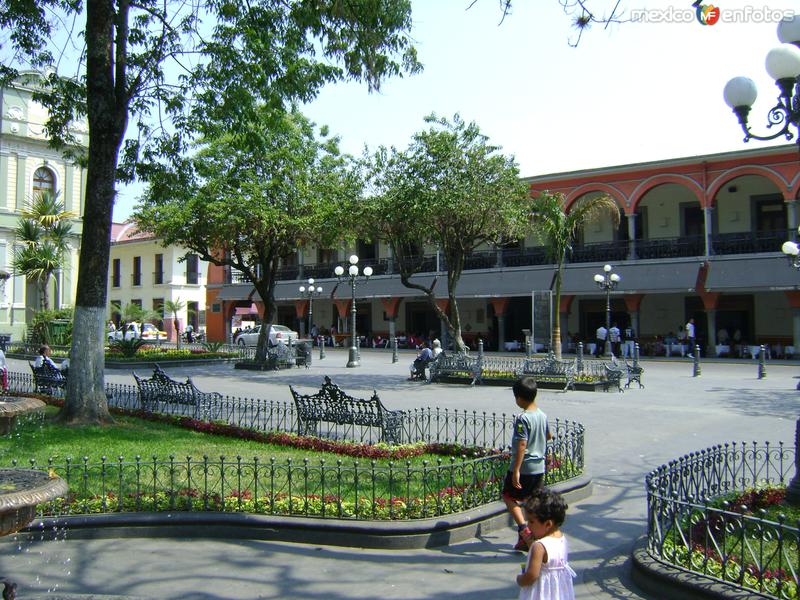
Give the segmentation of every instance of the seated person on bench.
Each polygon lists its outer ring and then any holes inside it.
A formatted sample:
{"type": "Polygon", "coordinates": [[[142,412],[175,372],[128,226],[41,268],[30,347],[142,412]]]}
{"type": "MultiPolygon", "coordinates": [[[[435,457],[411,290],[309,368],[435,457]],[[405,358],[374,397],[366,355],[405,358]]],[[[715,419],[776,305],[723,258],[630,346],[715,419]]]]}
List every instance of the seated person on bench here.
{"type": "Polygon", "coordinates": [[[427,342],[423,342],[418,353],[417,357],[410,366],[410,375],[409,380],[421,379],[425,379],[425,368],[429,362],[433,359],[433,354],[427,342]]]}
{"type": "Polygon", "coordinates": [[[40,347],[38,355],[34,361],[33,366],[36,368],[41,368],[46,363],[54,369],[63,375],[65,375],[69,365],[68,359],[63,362],[60,368],[54,362],[50,357],[52,351],[48,345],[45,344],[40,347]]]}

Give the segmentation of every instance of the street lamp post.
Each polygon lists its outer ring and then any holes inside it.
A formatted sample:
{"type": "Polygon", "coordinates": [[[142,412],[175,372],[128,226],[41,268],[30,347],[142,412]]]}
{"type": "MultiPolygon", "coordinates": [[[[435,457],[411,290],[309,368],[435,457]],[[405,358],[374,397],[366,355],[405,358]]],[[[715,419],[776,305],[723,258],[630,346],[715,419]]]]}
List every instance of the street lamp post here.
{"type": "Polygon", "coordinates": [[[352,297],[351,308],[351,347],[350,345],[347,367],[351,368],[360,366],[357,335],[356,330],[356,294],[355,292],[357,283],[368,280],[373,272],[372,268],[368,266],[363,269],[363,279],[359,279],[359,269],[357,265],[359,258],[355,255],[351,255],[349,259],[350,264],[346,277],[344,268],[340,265],[335,268],[334,273],[340,282],[349,281],[351,288],[352,297]]]}
{"type": "MultiPolygon", "coordinates": [[[[748,123],[748,115],[757,97],[757,89],[755,83],[747,77],[735,77],[728,82],[724,89],[724,101],[733,109],[745,134],[744,142],[752,138],[759,140],[770,140],[783,136],[790,141],[796,136],[792,129],[800,129],[800,14],[788,19],[780,20],[777,31],[778,38],[782,45],[769,51],[766,58],[766,68],[769,75],[775,80],[779,93],[777,104],[768,111],[768,128],[779,127],[777,131],[770,135],[761,136],[751,133],[748,123]]],[[[800,506],[800,419],[797,419],[795,431],[795,473],[786,490],[786,500],[791,505],[800,506]]],[[[800,269],[800,247],[793,241],[787,241],[782,246],[782,250],[788,257],[792,268],[800,269]]],[[[800,136],[797,141],[800,146],[800,136]]]]}
{"type": "Polygon", "coordinates": [[[606,295],[606,336],[604,353],[606,357],[611,357],[610,327],[611,323],[611,317],[610,294],[612,290],[616,288],[621,278],[618,274],[612,273],[613,267],[607,263],[603,268],[604,274],[595,274],[594,280],[599,288],[605,291],[606,295]]]}
{"type": "Polygon", "coordinates": [[[780,20],[777,31],[778,39],[783,44],[769,51],[766,58],[766,71],[774,79],[779,91],[777,104],[768,111],[768,129],[779,127],[778,131],[769,135],[757,135],[752,133],[748,124],[749,112],[757,97],[757,89],[755,84],[750,78],[738,76],[728,81],[724,89],[724,100],[734,111],[745,134],[745,143],[750,139],[771,140],[783,136],[790,140],[796,137],[791,128],[800,128],[800,15],[796,15],[792,18],[780,20]]]}
{"type": "MultiPolygon", "coordinates": [[[[795,474],[786,489],[786,499],[789,504],[796,506],[800,505],[800,419],[796,419],[795,433],[795,474]]],[[[790,240],[783,243],[782,248],[782,252],[787,256],[791,267],[800,270],[800,248],[796,242],[790,240]]],[[[798,383],[796,389],[800,390],[800,383],[798,383]]],[[[797,231],[800,232],[800,226],[797,231]]]]}
{"type": "MultiPolygon", "coordinates": [[[[313,298],[320,295],[324,288],[314,286],[315,280],[312,278],[308,278],[308,288],[300,285],[299,290],[301,298],[307,298],[309,302],[308,317],[308,325],[307,334],[310,338],[313,322],[313,298]]],[[[313,339],[312,341],[312,347],[313,345],[313,339]]]]}

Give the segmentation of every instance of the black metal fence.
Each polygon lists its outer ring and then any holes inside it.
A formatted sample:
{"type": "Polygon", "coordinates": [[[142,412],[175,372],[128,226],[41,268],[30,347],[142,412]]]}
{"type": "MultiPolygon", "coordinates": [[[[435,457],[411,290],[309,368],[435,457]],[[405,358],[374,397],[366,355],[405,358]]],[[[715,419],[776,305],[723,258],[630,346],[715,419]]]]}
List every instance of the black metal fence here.
{"type": "MultiPolygon", "coordinates": [[[[119,511],[188,510],[236,511],[362,519],[403,519],[424,518],[473,508],[497,499],[509,457],[501,450],[509,445],[513,431],[513,417],[504,414],[431,408],[422,408],[403,412],[402,442],[409,443],[448,444],[494,449],[488,456],[440,458],[435,462],[416,460],[381,462],[338,459],[300,462],[217,457],[122,458],[51,461],[46,465],[24,465],[55,470],[70,485],[70,497],[52,502],[45,510],[47,514],[84,514],[119,511]]],[[[219,421],[264,432],[296,432],[298,425],[294,404],[279,401],[225,396],[207,403],[202,412],[203,421],[219,421]]],[[[584,427],[576,422],[555,420],[551,425],[553,439],[548,448],[546,481],[550,484],[569,479],[584,472],[584,427]]],[[[372,443],[378,439],[381,433],[365,426],[325,424],[319,436],[372,443]]],[[[106,386],[109,406],[135,411],[142,409],[137,387],[111,384],[106,386]]],[[[8,385],[15,394],[35,392],[33,378],[29,374],[11,372],[8,385]]],[[[151,407],[152,412],[195,417],[194,406],[164,402],[151,407]]]]}
{"type": "Polygon", "coordinates": [[[646,478],[648,501],[648,532],[647,549],[652,558],[700,576],[726,583],[762,597],[773,598],[798,598],[798,573],[800,569],[798,522],[783,515],[780,508],[768,509],[782,498],[782,488],[794,472],[795,448],[781,444],[729,443],[690,454],[652,471],[646,478]]]}

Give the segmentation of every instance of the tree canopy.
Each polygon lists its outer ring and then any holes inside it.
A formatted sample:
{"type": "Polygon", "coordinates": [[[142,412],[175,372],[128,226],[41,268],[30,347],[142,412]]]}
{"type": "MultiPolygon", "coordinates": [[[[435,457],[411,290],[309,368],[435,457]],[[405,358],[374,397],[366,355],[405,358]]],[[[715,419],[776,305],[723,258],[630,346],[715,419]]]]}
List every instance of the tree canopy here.
{"type": "MultiPolygon", "coordinates": [[[[216,265],[228,265],[241,272],[254,286],[265,307],[264,323],[271,324],[276,313],[274,290],[278,268],[303,245],[309,243],[333,243],[339,241],[340,223],[348,205],[361,194],[361,180],[349,157],[340,155],[337,138],[328,136],[324,128],[318,138],[313,124],[298,111],[275,112],[263,107],[258,112],[258,118],[236,134],[226,133],[204,139],[195,156],[185,159],[179,157],[153,174],[147,193],[133,215],[139,229],[153,233],[166,245],[180,244],[216,265]]],[[[265,358],[268,329],[262,326],[257,349],[256,360],[265,358]]]]}
{"type": "Polygon", "coordinates": [[[396,260],[403,285],[425,294],[434,310],[447,327],[456,347],[464,350],[456,291],[467,257],[483,244],[491,249],[503,240],[524,236],[528,229],[530,204],[527,185],[519,179],[519,171],[514,158],[503,155],[498,146],[491,145],[476,123],[467,123],[458,114],[451,120],[431,115],[425,118],[430,127],[415,134],[406,151],[379,149],[369,160],[373,193],[363,203],[365,233],[388,243],[396,260]],[[449,311],[443,311],[436,301],[436,283],[425,285],[411,278],[424,269],[423,249],[426,244],[435,246],[443,255],[446,272],[449,311]]]}

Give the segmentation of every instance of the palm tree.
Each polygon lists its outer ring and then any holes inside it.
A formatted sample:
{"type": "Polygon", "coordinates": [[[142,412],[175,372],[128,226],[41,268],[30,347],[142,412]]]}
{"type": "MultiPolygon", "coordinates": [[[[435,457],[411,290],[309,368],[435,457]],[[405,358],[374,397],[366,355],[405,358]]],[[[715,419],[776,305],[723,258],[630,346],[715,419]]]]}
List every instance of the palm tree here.
{"type": "Polygon", "coordinates": [[[616,228],[620,223],[620,209],[614,199],[606,195],[588,197],[578,202],[567,212],[566,199],[561,193],[543,192],[533,200],[532,222],[545,247],[550,258],[556,265],[557,269],[555,281],[555,312],[552,333],[551,346],[556,357],[561,359],[560,304],[561,288],[564,263],[568,254],[572,249],[575,238],[580,228],[587,223],[607,214],[616,228]]]}
{"type": "MultiPolygon", "coordinates": [[[[49,307],[47,290],[50,279],[60,270],[63,265],[65,255],[68,250],[68,241],[72,233],[71,219],[75,217],[74,213],[66,211],[58,196],[47,192],[38,192],[26,203],[15,231],[16,240],[20,244],[15,250],[12,264],[15,271],[38,284],[39,290],[39,306],[46,311],[49,307]]],[[[60,296],[60,290],[56,286],[56,297],[60,296]]]]}
{"type": "Polygon", "coordinates": [[[180,349],[181,339],[180,333],[178,313],[184,309],[185,303],[180,298],[176,298],[176,300],[165,300],[163,307],[165,311],[172,314],[173,320],[173,324],[176,334],[177,349],[180,349]]]}

